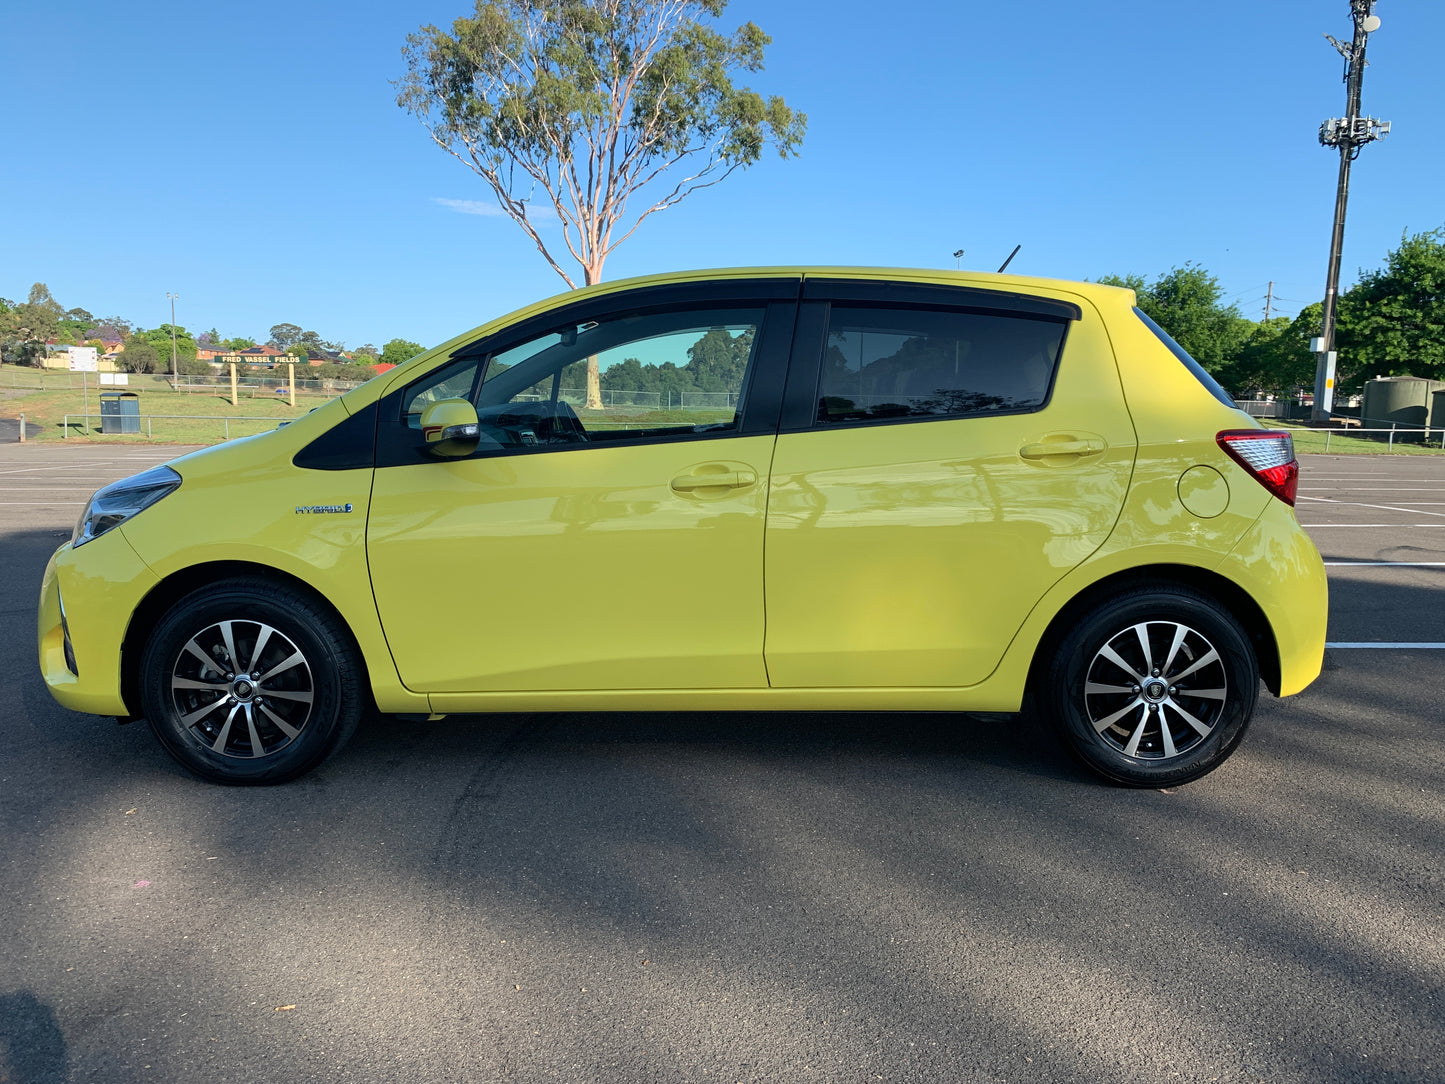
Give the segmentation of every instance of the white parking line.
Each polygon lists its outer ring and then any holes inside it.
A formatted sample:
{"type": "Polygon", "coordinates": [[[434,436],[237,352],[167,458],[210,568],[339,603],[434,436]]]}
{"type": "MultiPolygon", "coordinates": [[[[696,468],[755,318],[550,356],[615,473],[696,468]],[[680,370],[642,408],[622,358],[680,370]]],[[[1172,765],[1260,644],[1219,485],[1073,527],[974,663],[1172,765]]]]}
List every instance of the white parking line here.
{"type": "Polygon", "coordinates": [[[1343,507],[1354,507],[1367,508],[1375,510],[1386,510],[1445,517],[1445,512],[1440,513],[1428,512],[1417,509],[1357,502],[1343,501],[1330,498],[1302,497],[1298,499],[1324,503],[1329,503],[1343,507]]]}
{"type": "MultiPolygon", "coordinates": [[[[1360,491],[1373,492],[1429,493],[1437,493],[1445,491],[1445,487],[1395,487],[1371,485],[1363,485],[1361,486],[1321,486],[1322,489],[1336,490],[1346,492],[1360,491]]],[[[1312,483],[1319,480],[1311,479],[1312,483]]]]}
{"type": "Polygon", "coordinates": [[[1327,641],[1324,646],[1328,649],[1406,649],[1445,650],[1445,642],[1331,642],[1327,641]]]}
{"type": "Polygon", "coordinates": [[[1380,561],[1326,561],[1322,563],[1327,567],[1445,567],[1445,561],[1437,562],[1402,562],[1380,561]]]}
{"type": "MultiPolygon", "coordinates": [[[[84,471],[101,470],[118,464],[136,462],[150,462],[157,461],[152,457],[137,457],[132,459],[110,460],[97,460],[85,463],[0,470],[0,475],[7,475],[61,470],[84,471]]],[[[160,462],[166,462],[163,458],[160,462]]]]}
{"type": "Polygon", "coordinates": [[[1392,528],[1396,529],[1415,528],[1445,528],[1445,523],[1402,524],[1396,523],[1370,523],[1366,524],[1344,523],[1303,524],[1299,526],[1309,529],[1332,527],[1357,528],[1392,528]]]}

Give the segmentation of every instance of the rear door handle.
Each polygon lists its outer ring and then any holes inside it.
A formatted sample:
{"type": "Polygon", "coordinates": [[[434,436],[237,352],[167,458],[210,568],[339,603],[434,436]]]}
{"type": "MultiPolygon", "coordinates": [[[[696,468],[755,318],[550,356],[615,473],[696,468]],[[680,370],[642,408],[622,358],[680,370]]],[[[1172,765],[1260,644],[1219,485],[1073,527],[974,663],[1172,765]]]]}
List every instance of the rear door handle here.
{"type": "Polygon", "coordinates": [[[672,479],[670,485],[673,490],[680,493],[689,493],[696,490],[712,488],[729,488],[734,489],[750,487],[758,481],[756,472],[750,469],[734,469],[732,464],[705,464],[672,479]]]}
{"type": "Polygon", "coordinates": [[[1099,454],[1106,450],[1107,445],[1102,439],[1078,437],[1071,434],[1054,437],[1047,437],[1040,441],[1024,445],[1018,452],[1023,459],[1037,460],[1060,456],[1089,456],[1099,454]]]}

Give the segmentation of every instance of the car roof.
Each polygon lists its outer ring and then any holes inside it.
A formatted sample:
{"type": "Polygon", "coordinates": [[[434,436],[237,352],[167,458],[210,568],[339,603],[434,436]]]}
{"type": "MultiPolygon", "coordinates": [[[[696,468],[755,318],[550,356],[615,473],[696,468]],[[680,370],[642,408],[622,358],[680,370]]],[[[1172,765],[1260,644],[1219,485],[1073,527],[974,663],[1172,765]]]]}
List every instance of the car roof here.
{"type": "MultiPolygon", "coordinates": [[[[1025,293],[1041,292],[1046,296],[1070,295],[1087,299],[1102,308],[1129,307],[1135,303],[1134,290],[1096,283],[1038,277],[933,268],[897,268],[854,266],[794,265],[786,266],[695,269],[612,280],[560,293],[499,316],[441,343],[383,375],[408,379],[410,373],[496,330],[571,303],[647,287],[724,280],[797,278],[804,279],[849,279],[951,286],[1025,293]]],[[[394,386],[392,381],[371,381],[343,397],[349,408],[363,406],[381,393],[374,385],[394,386]]]]}

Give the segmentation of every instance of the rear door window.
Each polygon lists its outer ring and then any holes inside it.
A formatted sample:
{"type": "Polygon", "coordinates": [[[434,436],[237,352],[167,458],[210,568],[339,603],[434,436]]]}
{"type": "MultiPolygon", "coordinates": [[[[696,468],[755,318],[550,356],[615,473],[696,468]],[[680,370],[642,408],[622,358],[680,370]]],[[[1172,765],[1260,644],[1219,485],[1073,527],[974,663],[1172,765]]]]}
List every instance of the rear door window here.
{"type": "Polygon", "coordinates": [[[929,308],[880,307],[834,304],[830,310],[818,389],[816,423],[826,426],[896,420],[1029,412],[1041,409],[1048,400],[1067,325],[1063,320],[929,308]]]}

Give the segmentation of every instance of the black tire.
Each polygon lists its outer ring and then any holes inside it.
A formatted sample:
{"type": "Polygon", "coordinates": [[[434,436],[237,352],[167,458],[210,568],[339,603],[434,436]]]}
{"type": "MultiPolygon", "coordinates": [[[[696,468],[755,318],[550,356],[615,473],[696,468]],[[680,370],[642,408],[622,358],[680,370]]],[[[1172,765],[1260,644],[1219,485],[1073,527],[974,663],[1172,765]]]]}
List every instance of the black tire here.
{"type": "Polygon", "coordinates": [[[317,767],[349,739],[367,704],[365,672],[351,634],[334,615],[297,590],[262,580],[228,579],[185,595],[165,614],[149,638],[141,663],[141,694],[146,718],[163,747],[183,766],[204,779],[236,786],[285,783],[317,767]]]}
{"type": "Polygon", "coordinates": [[[1182,586],[1162,584],[1130,591],[1096,606],[1077,620],[1057,645],[1037,697],[1064,744],[1085,765],[1114,782],[1133,787],[1166,787],[1196,780],[1222,764],[1240,743],[1253,713],[1258,693],[1258,664],[1248,637],[1233,616],[1211,597],[1182,586]]]}

